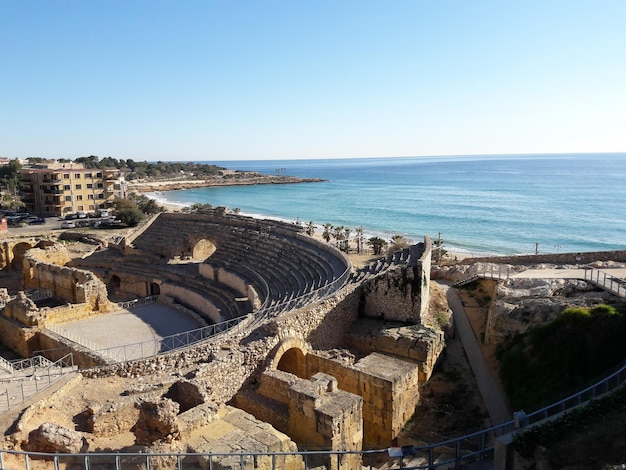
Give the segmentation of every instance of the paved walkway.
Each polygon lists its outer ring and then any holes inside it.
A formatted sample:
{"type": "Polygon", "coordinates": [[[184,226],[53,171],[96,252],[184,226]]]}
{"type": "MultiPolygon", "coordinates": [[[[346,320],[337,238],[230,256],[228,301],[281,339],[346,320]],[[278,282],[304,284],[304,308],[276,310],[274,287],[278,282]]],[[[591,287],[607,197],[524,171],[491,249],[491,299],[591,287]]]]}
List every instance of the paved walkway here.
{"type": "Polygon", "coordinates": [[[455,328],[465,351],[491,421],[493,426],[512,419],[512,413],[508,406],[504,393],[500,385],[492,375],[488,367],[478,341],[470,324],[461,301],[456,290],[448,285],[439,282],[446,291],[449,305],[453,313],[455,328]]]}
{"type": "MultiPolygon", "coordinates": [[[[512,278],[554,279],[585,279],[585,269],[556,269],[552,268],[550,269],[529,269],[509,276],[512,278]]],[[[626,278],[626,269],[622,268],[600,268],[599,270],[612,276],[623,279],[626,278]]]]}

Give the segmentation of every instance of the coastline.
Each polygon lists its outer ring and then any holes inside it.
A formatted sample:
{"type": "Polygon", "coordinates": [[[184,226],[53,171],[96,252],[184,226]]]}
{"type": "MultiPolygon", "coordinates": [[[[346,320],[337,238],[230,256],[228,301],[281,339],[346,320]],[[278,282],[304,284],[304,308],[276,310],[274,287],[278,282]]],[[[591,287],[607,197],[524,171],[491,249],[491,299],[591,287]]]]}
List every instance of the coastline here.
{"type": "MultiPolygon", "coordinates": [[[[167,212],[179,212],[186,206],[181,204],[177,204],[170,202],[158,191],[144,193],[146,196],[152,198],[160,205],[164,207],[167,212]]],[[[371,262],[381,257],[375,256],[368,251],[366,253],[358,254],[355,252],[348,253],[348,257],[356,267],[362,267],[371,262]]],[[[445,246],[448,260],[460,260],[471,257],[490,256],[487,254],[481,254],[471,253],[456,249],[453,247],[445,246]]],[[[271,219],[275,219],[287,222],[296,223],[296,221],[255,214],[251,214],[241,213],[241,215],[256,218],[271,219]]],[[[316,230],[312,236],[317,239],[325,242],[322,236],[323,227],[317,223],[316,230]]],[[[365,240],[376,234],[369,233],[366,228],[364,235],[365,240]]]]}
{"type": "Polygon", "coordinates": [[[130,192],[150,193],[160,191],[168,191],[209,187],[228,186],[251,185],[282,184],[314,183],[327,181],[320,178],[304,178],[281,175],[268,175],[257,173],[249,173],[247,174],[240,174],[217,176],[202,179],[188,180],[136,181],[128,181],[128,187],[130,192]]]}

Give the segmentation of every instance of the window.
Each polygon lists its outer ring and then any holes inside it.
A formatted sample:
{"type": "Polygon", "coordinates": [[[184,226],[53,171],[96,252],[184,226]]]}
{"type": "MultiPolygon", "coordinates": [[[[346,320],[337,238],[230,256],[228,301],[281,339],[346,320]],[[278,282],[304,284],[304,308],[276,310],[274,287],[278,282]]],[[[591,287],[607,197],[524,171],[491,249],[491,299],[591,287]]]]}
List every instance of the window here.
{"type": "Polygon", "coordinates": [[[92,173],[85,173],[85,178],[92,178],[92,173]]]}
{"type": "Polygon", "coordinates": [[[65,201],[67,202],[71,202],[72,198],[71,196],[65,196],[65,201]]]}
{"type": "Polygon", "coordinates": [[[64,173],[63,176],[64,179],[70,179],[70,174],[68,173],[64,173]]]}
{"type": "Polygon", "coordinates": [[[75,173],[74,177],[75,179],[79,179],[81,178],[81,174],[79,173],[75,173]]]}
{"type": "Polygon", "coordinates": [[[96,172],[96,177],[98,178],[102,178],[102,172],[98,172],[97,174],[96,172]]]}
{"type": "Polygon", "coordinates": [[[96,207],[92,204],[91,203],[88,207],[90,211],[94,210],[95,208],[96,207]]]}
{"type": "Polygon", "coordinates": [[[76,198],[77,201],[82,201],[83,199],[83,195],[77,195],[76,198]]]}
{"type": "Polygon", "coordinates": [[[64,190],[69,190],[71,189],[71,185],[64,185],[64,189],[63,187],[64,190]]]}
{"type": "Polygon", "coordinates": [[[76,190],[80,190],[82,189],[82,185],[80,184],[76,184],[75,187],[76,190]]]}
{"type": "Polygon", "coordinates": [[[105,195],[101,193],[99,194],[98,195],[98,199],[102,199],[106,198],[103,196],[105,195]]]}
{"type": "Polygon", "coordinates": [[[93,200],[94,198],[94,194],[88,194],[88,199],[93,200]]]}
{"type": "Polygon", "coordinates": [[[97,188],[102,189],[104,187],[103,183],[97,183],[97,188]]]}
{"type": "Polygon", "coordinates": [[[87,183],[86,187],[88,188],[86,189],[91,189],[93,188],[93,184],[91,183],[87,183]]]}
{"type": "Polygon", "coordinates": [[[84,206],[80,205],[77,207],[78,212],[79,211],[84,211],[84,206]]]}

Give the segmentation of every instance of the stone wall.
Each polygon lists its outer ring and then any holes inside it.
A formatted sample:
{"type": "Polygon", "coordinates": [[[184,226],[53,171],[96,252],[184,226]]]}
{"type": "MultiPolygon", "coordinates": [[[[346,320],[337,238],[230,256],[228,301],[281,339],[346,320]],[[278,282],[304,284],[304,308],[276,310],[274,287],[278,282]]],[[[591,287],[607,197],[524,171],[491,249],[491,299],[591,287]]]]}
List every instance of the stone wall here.
{"type": "Polygon", "coordinates": [[[256,309],[260,308],[261,302],[259,296],[254,287],[240,277],[235,274],[230,272],[223,268],[215,268],[209,264],[201,263],[198,267],[200,275],[210,280],[216,281],[220,283],[228,286],[240,293],[242,297],[247,297],[251,305],[256,309]]]}
{"type": "Polygon", "coordinates": [[[28,289],[45,288],[53,292],[55,296],[66,300],[71,303],[85,303],[94,311],[98,311],[102,313],[107,313],[115,310],[116,306],[108,301],[106,286],[96,275],[88,271],[53,264],[49,262],[52,252],[59,253],[57,249],[53,251],[37,249],[30,249],[23,259],[23,288],[28,289]]]}
{"type": "Polygon", "coordinates": [[[207,298],[197,293],[176,285],[165,283],[160,284],[160,290],[161,294],[172,298],[177,302],[193,310],[193,311],[201,313],[205,319],[209,319],[214,323],[218,323],[224,320],[221,316],[220,310],[207,298]]]}
{"type": "Polygon", "coordinates": [[[560,253],[532,255],[500,256],[472,258],[466,258],[458,262],[459,264],[492,263],[518,265],[541,264],[568,264],[572,265],[579,264],[590,264],[599,261],[606,262],[604,261],[626,262],[626,250],[620,250],[616,251],[587,252],[567,253],[560,253]]]}
{"type": "Polygon", "coordinates": [[[363,420],[364,444],[369,447],[377,447],[390,445],[413,414],[419,399],[419,372],[417,364],[410,363],[393,357],[377,353],[373,353],[352,364],[348,364],[314,353],[309,353],[306,357],[307,370],[310,376],[322,371],[336,378],[340,389],[362,397],[363,401],[363,420]]]}
{"type": "Polygon", "coordinates": [[[421,323],[422,314],[428,307],[428,293],[422,292],[425,287],[427,291],[429,282],[423,282],[424,275],[418,267],[399,266],[394,269],[390,269],[381,275],[366,281],[363,287],[364,293],[362,307],[362,314],[369,317],[386,320],[410,322],[417,324],[421,323]]]}
{"type": "Polygon", "coordinates": [[[409,326],[388,322],[381,322],[370,320],[360,320],[346,337],[346,344],[351,347],[363,353],[381,352],[395,356],[419,365],[420,373],[420,382],[426,382],[431,376],[439,358],[445,347],[445,340],[443,331],[419,325],[409,326]]]}
{"type": "Polygon", "coordinates": [[[38,329],[33,327],[26,327],[21,323],[13,319],[4,316],[0,316],[0,340],[4,345],[23,357],[31,357],[32,351],[40,349],[37,335],[38,329]]]}
{"type": "MultiPolygon", "coordinates": [[[[287,372],[276,370],[267,370],[260,378],[260,384],[257,397],[243,397],[236,402],[252,414],[263,419],[290,436],[308,450],[321,449],[361,450],[363,441],[362,398],[338,388],[336,378],[323,373],[314,374],[310,380],[301,378],[287,372]]],[[[342,464],[342,468],[358,468],[361,460],[356,457],[349,457],[342,464]]],[[[336,462],[328,461],[329,468],[337,468],[336,462]]]]}

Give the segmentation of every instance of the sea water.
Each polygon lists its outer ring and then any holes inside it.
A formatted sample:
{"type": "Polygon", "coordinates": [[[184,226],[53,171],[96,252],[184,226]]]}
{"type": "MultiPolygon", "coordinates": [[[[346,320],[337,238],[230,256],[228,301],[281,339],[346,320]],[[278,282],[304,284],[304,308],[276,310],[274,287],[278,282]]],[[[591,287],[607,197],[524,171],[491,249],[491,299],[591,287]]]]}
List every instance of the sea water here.
{"type": "Polygon", "coordinates": [[[367,236],[379,236],[388,239],[397,233],[418,242],[426,235],[434,239],[441,236],[447,248],[472,254],[508,254],[570,252],[626,249],[626,154],[425,157],[248,161],[215,161],[207,162],[233,169],[325,179],[320,183],[218,187],[170,191],[156,194],[157,200],[182,205],[203,203],[240,209],[242,213],[307,223],[311,221],[320,226],[326,223],[351,228],[362,226],[367,236]]]}

